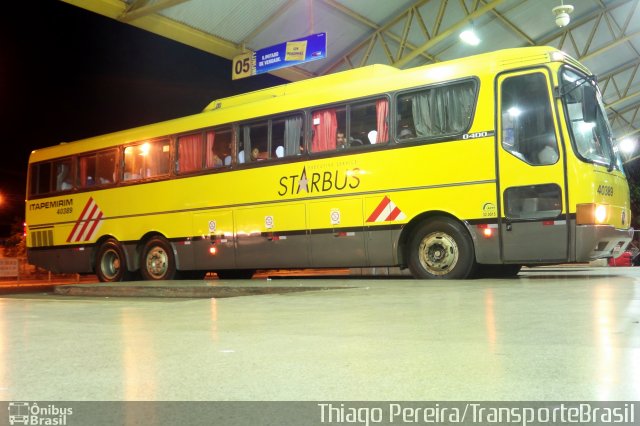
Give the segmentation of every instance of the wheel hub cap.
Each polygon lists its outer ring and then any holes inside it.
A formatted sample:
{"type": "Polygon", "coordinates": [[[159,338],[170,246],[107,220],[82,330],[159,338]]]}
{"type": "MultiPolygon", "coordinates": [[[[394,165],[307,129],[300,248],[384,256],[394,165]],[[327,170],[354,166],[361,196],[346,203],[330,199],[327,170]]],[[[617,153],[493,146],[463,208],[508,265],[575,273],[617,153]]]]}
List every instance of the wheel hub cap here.
{"type": "Polygon", "coordinates": [[[450,235],[440,232],[436,232],[426,236],[422,241],[419,248],[419,259],[423,267],[430,273],[434,275],[443,275],[451,271],[457,263],[459,255],[459,250],[456,242],[450,235]]]}
{"type": "Polygon", "coordinates": [[[117,276],[120,270],[121,265],[121,261],[118,253],[113,250],[107,250],[102,258],[101,269],[103,274],[107,279],[112,280],[117,276]]]}
{"type": "Polygon", "coordinates": [[[162,278],[165,274],[167,270],[168,264],[168,257],[166,252],[162,249],[158,247],[154,247],[147,255],[147,261],[146,259],[147,271],[155,278],[162,278]]]}

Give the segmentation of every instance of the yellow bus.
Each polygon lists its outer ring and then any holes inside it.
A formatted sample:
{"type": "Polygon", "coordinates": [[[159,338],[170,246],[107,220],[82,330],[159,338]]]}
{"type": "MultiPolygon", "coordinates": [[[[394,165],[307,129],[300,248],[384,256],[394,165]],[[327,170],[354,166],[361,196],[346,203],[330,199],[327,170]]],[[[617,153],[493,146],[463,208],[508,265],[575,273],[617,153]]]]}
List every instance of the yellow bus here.
{"type": "Polygon", "coordinates": [[[375,65],[216,100],[195,115],[33,151],[29,161],[26,209],[28,259],[31,263],[55,272],[95,273],[103,282],[141,278],[153,280],[203,276],[209,270],[224,278],[250,277],[257,269],[397,266],[409,269],[416,278],[465,279],[480,273],[516,274],[521,266],[578,262],[615,256],[631,240],[629,189],[593,75],[584,66],[562,52],[547,46],[510,49],[404,70],[375,65]]]}

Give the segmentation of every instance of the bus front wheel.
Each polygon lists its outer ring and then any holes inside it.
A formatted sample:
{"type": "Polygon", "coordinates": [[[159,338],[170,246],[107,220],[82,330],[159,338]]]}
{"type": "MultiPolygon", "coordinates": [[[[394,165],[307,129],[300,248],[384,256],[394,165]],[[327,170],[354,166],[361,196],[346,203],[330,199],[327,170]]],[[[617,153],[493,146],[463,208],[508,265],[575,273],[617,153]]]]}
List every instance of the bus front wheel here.
{"type": "Polygon", "coordinates": [[[474,273],[476,266],[473,242],[471,237],[462,224],[452,219],[442,217],[425,222],[418,226],[410,241],[409,249],[408,266],[414,277],[430,279],[464,279],[470,277],[474,273]]]}
{"type": "Polygon", "coordinates": [[[161,237],[151,237],[144,245],[142,252],[141,263],[140,261],[142,277],[146,280],[170,280],[174,278],[176,274],[176,269],[174,253],[168,241],[161,237]]]}
{"type": "Polygon", "coordinates": [[[126,263],[126,259],[124,251],[116,239],[107,239],[99,248],[96,257],[96,275],[101,282],[117,282],[125,280],[129,276],[126,263]]]}

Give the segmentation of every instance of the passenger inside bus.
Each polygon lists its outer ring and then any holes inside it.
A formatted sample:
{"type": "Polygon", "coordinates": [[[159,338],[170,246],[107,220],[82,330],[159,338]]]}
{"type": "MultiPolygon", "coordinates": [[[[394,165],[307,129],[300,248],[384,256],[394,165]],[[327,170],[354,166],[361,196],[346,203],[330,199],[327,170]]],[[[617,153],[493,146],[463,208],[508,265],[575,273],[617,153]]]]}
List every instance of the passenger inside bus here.
{"type": "Polygon", "coordinates": [[[230,166],[232,162],[232,154],[233,150],[232,143],[231,139],[228,143],[227,150],[227,154],[224,159],[224,165],[226,166],[230,166]]]}
{"type": "Polygon", "coordinates": [[[398,139],[402,140],[414,138],[415,137],[415,133],[410,126],[408,121],[404,120],[399,123],[398,139]]]}
{"type": "Polygon", "coordinates": [[[260,151],[258,147],[254,147],[251,151],[250,157],[251,161],[259,161],[264,159],[265,158],[261,158],[261,155],[260,151]]]}
{"type": "Polygon", "coordinates": [[[349,146],[346,139],[345,132],[342,130],[337,130],[336,137],[336,145],[337,149],[343,149],[348,147],[349,146]]]}
{"type": "Polygon", "coordinates": [[[207,149],[206,154],[205,168],[216,168],[221,167],[225,164],[222,159],[227,155],[225,150],[229,140],[230,132],[223,129],[216,131],[211,130],[206,133],[206,145],[207,149]]]}
{"type": "Polygon", "coordinates": [[[69,164],[61,163],[63,164],[58,164],[57,168],[56,183],[56,190],[67,190],[72,188],[72,184],[71,179],[69,172],[70,169],[69,164]]]}
{"type": "Polygon", "coordinates": [[[222,160],[214,151],[212,154],[212,159],[213,167],[220,167],[223,165],[223,161],[222,160]]]}
{"type": "Polygon", "coordinates": [[[339,129],[338,129],[336,133],[336,149],[343,149],[348,148],[351,146],[355,146],[362,145],[362,141],[360,139],[349,136],[348,141],[344,131],[339,129]]]}

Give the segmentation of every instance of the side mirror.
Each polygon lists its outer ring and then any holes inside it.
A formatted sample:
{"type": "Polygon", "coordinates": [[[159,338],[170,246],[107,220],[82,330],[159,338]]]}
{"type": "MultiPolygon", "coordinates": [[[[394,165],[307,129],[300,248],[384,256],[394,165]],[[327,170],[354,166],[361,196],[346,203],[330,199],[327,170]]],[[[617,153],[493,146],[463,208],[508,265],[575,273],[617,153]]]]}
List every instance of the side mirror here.
{"type": "Polygon", "coordinates": [[[582,86],[583,94],[582,107],[583,121],[588,123],[592,123],[596,121],[598,105],[596,88],[590,84],[585,84],[582,86]]]}

